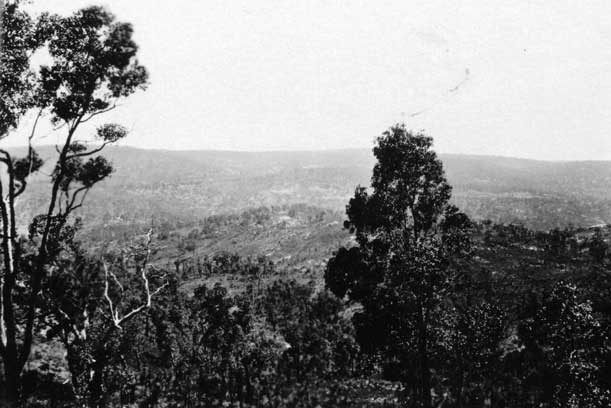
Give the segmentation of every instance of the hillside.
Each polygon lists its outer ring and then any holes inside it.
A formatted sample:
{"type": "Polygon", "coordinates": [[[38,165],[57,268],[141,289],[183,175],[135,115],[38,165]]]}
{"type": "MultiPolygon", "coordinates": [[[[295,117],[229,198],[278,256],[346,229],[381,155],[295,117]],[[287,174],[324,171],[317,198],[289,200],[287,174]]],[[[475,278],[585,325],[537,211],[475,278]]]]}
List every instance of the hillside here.
{"type": "MultiPolygon", "coordinates": [[[[114,147],[106,152],[117,169],[111,178],[95,188],[81,214],[89,227],[116,224],[150,224],[150,220],[191,223],[211,215],[241,212],[247,208],[305,203],[325,209],[342,211],[357,184],[368,185],[374,161],[371,152],[365,149],[341,150],[314,152],[254,152],[145,150],[126,147],[114,147]]],[[[441,155],[450,182],[454,188],[453,201],[475,219],[491,219],[497,222],[519,222],[537,230],[572,224],[582,226],[611,222],[611,162],[549,162],[489,156],[441,155]]],[[[20,205],[30,214],[38,212],[42,204],[50,168],[46,167],[32,182],[29,192],[22,197],[20,205]]],[[[39,152],[44,159],[54,156],[54,148],[42,147],[39,152]]]]}

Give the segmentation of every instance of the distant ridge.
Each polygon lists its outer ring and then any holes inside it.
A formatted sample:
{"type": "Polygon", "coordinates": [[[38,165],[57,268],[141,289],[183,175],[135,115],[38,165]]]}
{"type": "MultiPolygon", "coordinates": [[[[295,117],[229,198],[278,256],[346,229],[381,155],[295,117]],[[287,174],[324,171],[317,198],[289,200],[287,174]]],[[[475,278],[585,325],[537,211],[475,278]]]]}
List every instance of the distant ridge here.
{"type": "MultiPolygon", "coordinates": [[[[128,145],[108,146],[105,151],[118,150],[157,153],[180,154],[200,154],[207,155],[211,154],[232,155],[286,155],[290,156],[297,155],[311,155],[315,154],[330,155],[354,152],[354,153],[372,155],[372,148],[358,147],[323,149],[281,150],[243,150],[221,149],[174,149],[152,148],[137,147],[128,145]]],[[[477,160],[482,159],[506,160],[522,162],[529,162],[559,164],[576,163],[606,163],[611,164],[611,160],[555,160],[517,157],[513,156],[463,153],[437,153],[442,160],[445,158],[461,158],[477,160]]],[[[46,145],[34,146],[40,152],[55,153],[55,146],[50,144],[46,145]]],[[[7,150],[19,153],[26,152],[27,146],[22,147],[12,147],[7,150]]]]}

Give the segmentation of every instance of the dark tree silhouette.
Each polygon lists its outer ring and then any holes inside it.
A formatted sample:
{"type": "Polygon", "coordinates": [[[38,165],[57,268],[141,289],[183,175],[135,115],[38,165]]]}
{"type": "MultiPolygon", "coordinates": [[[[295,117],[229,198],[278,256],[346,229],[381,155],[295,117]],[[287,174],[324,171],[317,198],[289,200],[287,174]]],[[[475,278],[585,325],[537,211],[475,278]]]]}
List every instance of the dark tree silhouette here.
{"type": "Polygon", "coordinates": [[[379,137],[373,151],[377,161],[373,170],[371,195],[365,188],[358,187],[347,208],[348,219],[344,225],[355,235],[356,247],[342,248],[329,260],[325,276],[327,286],[337,295],[361,303],[364,309],[353,316],[359,340],[364,349],[383,351],[390,363],[387,373],[403,381],[423,407],[430,407],[432,402],[431,389],[434,385],[432,369],[437,353],[444,340],[440,330],[448,323],[444,311],[448,305],[448,292],[451,287],[450,256],[469,251],[469,239],[466,231],[470,224],[469,218],[449,204],[451,188],[446,181],[441,163],[432,149],[432,138],[408,131],[404,125],[396,125],[379,137]]]}

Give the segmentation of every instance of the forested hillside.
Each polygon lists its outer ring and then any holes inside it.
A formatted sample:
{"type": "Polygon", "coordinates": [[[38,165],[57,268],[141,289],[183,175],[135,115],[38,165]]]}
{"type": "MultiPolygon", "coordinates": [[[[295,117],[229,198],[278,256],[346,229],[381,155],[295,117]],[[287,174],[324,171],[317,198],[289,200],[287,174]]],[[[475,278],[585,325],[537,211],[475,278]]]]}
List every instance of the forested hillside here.
{"type": "MultiPolygon", "coordinates": [[[[273,152],[177,151],[146,150],[124,147],[107,149],[107,156],[115,167],[115,172],[92,192],[85,207],[80,214],[89,226],[116,224],[150,224],[152,218],[160,222],[164,220],[194,222],[211,215],[233,213],[254,207],[303,203],[341,212],[356,185],[368,186],[373,157],[370,150],[363,149],[311,152],[273,152]]],[[[448,179],[453,187],[453,201],[476,220],[490,219],[500,223],[521,223],[531,228],[544,230],[555,227],[595,225],[611,221],[611,162],[550,162],[487,156],[441,155],[447,170],[448,179]]],[[[41,209],[50,169],[46,168],[32,182],[32,187],[18,204],[26,208],[25,215],[32,215],[41,209]]],[[[54,158],[55,148],[45,147],[39,150],[42,158],[54,158]]]]}
{"type": "MultiPolygon", "coordinates": [[[[354,229],[355,199],[368,201],[355,186],[368,185],[374,161],[367,150],[265,153],[150,151],[122,147],[107,150],[116,171],[92,190],[79,214],[83,220],[75,242],[68,224],[65,239],[71,259],[64,268],[79,267],[49,280],[50,297],[61,303],[48,305],[61,333],[36,342],[24,380],[24,391],[46,402],[87,398],[91,401],[150,401],[154,406],[207,405],[223,400],[235,405],[265,401],[264,406],[427,406],[428,395],[419,383],[429,373],[434,401],[448,401],[449,405],[485,404],[487,394],[499,399],[498,406],[515,406],[530,397],[535,401],[574,398],[605,405],[607,396],[591,384],[604,386],[608,365],[604,349],[573,359],[572,336],[586,336],[586,347],[598,347],[605,334],[592,327],[608,327],[608,227],[591,227],[609,221],[611,162],[553,163],[506,158],[452,155],[440,156],[453,186],[452,201],[477,221],[456,226],[448,250],[464,241],[470,250],[452,255],[435,255],[448,258],[416,278],[429,280],[379,285],[367,277],[357,248],[370,242],[354,229]],[[429,293],[429,286],[439,293],[448,293],[445,301],[436,294],[428,300],[436,317],[425,325],[435,335],[431,350],[419,350],[411,311],[390,313],[379,309],[394,298],[429,293]],[[143,258],[151,284],[159,290],[148,312],[128,323],[118,314],[115,327],[106,321],[103,296],[112,296],[125,311],[136,306],[142,289],[135,274],[143,258]],[[92,318],[96,329],[109,335],[119,326],[125,327],[115,341],[79,338],[78,329],[86,333],[92,318]],[[557,357],[574,369],[582,367],[592,384],[554,364],[557,357]],[[109,295],[99,291],[111,267],[116,286],[109,295]],[[430,353],[433,367],[425,371],[411,360],[430,353]],[[389,287],[407,285],[407,293],[372,294],[389,287]],[[545,337],[567,328],[576,332],[561,340],[545,337]],[[103,377],[89,380],[82,376],[85,370],[101,370],[103,377]],[[567,310],[563,315],[548,314],[560,301],[567,310]],[[95,317],[79,317],[83,307],[91,307],[95,317]],[[587,320],[571,328],[575,315],[587,320]],[[566,396],[556,388],[571,386],[566,396]],[[544,331],[533,332],[532,320],[544,331]]],[[[30,180],[30,188],[18,202],[19,217],[30,218],[47,197],[51,169],[48,164],[30,180]]],[[[423,260],[408,252],[397,268],[423,260]]],[[[41,157],[54,158],[53,149],[41,150],[41,157]]],[[[418,139],[406,132],[402,144],[418,139]]],[[[452,205],[442,219],[453,219],[452,205]]]]}

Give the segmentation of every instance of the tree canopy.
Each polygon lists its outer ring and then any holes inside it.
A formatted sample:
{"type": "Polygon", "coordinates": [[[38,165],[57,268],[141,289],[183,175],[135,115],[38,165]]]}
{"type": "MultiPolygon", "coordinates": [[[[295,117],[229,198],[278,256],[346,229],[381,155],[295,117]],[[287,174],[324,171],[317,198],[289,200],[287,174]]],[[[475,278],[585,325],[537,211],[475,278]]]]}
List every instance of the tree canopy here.
{"type": "Polygon", "coordinates": [[[8,150],[0,149],[0,162],[2,169],[0,180],[0,218],[2,226],[1,245],[4,271],[0,277],[0,348],[8,399],[14,405],[19,398],[22,370],[29,359],[34,339],[44,321],[42,308],[45,298],[51,295],[49,278],[63,272],[60,258],[63,251],[71,246],[78,223],[72,222],[70,215],[83,205],[89,190],[112,173],[112,165],[99,153],[108,145],[128,135],[126,129],[117,124],[100,125],[95,135],[84,138],[76,133],[82,124],[116,107],[119,100],[145,87],[147,82],[147,71],[136,59],[138,48],[132,38],[132,24],[120,22],[106,8],[91,6],[66,17],[44,13],[35,20],[23,10],[18,0],[3,7],[2,14],[0,68],[0,139],[17,128],[23,115],[33,110],[36,114],[33,127],[27,139],[28,151],[26,157],[16,158],[8,150]],[[33,146],[38,123],[43,118],[48,118],[64,136],[56,147],[58,156],[51,168],[50,189],[45,212],[35,217],[27,228],[29,235],[23,238],[18,232],[27,229],[17,225],[18,213],[17,199],[25,191],[29,177],[42,168],[43,162],[33,146]],[[51,62],[38,68],[32,63],[32,56],[37,49],[46,49],[51,62]]]}

